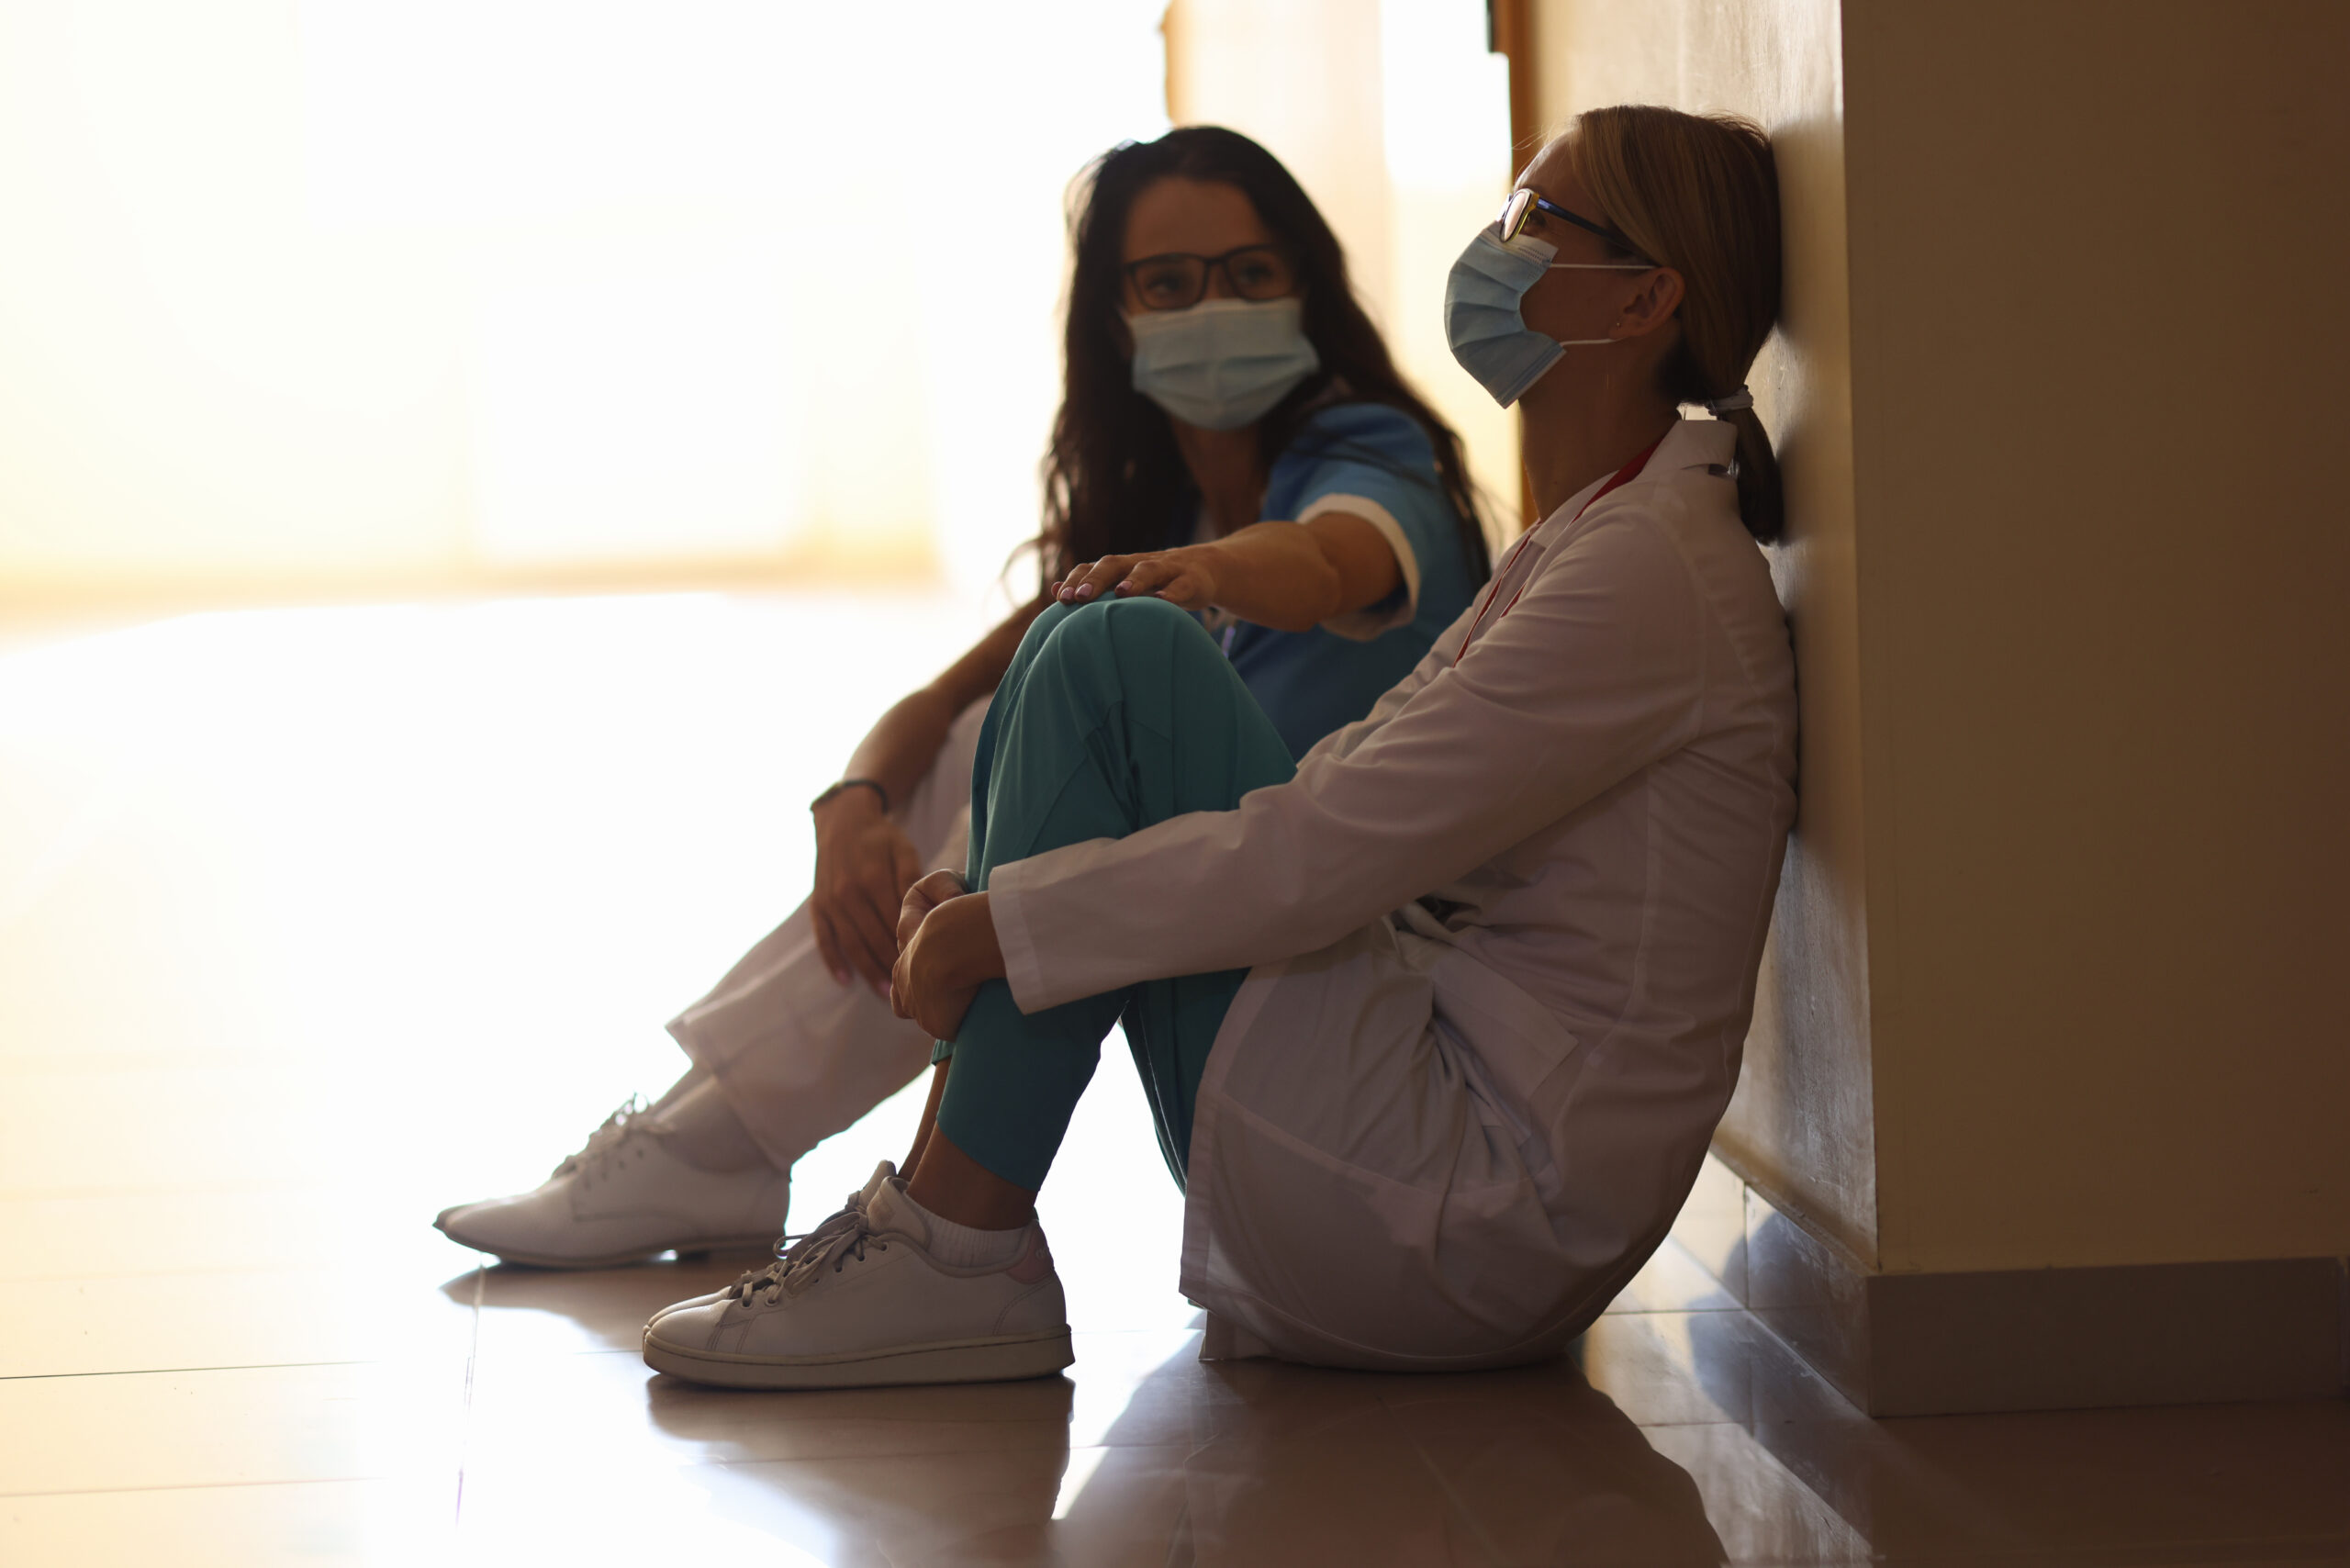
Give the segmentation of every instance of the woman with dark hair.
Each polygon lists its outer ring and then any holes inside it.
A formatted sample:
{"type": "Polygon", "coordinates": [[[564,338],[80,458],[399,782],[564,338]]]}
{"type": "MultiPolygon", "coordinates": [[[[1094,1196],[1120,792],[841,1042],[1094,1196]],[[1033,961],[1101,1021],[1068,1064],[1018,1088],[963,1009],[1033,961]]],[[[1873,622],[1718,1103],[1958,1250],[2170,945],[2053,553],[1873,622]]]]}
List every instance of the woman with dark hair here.
{"type": "Polygon", "coordinates": [[[1401,1370],[1464,1370],[1557,1355],[1655,1249],[1689,1192],[1734,1084],[1794,802],[1796,700],[1788,630],[1761,548],[1782,526],[1775,466],[1743,383],[1779,308],[1779,214],[1771,143],[1752,124],[1646,106],[1590,110],[1533,162],[1495,223],[1473,235],[1449,279],[1445,318],[1455,357],[1499,402],[1524,409],[1528,476],[1543,515],[1413,672],[1297,761],[1196,623],[1149,598],[1053,606],[1029,630],[990,706],[975,763],[969,878],[933,872],[904,901],[892,1001],[938,1038],[931,1105],[902,1173],[890,1165],[767,1270],[655,1316],[643,1339],[652,1367],[717,1385],[777,1388],[1044,1376],[1073,1359],[1064,1296],[1033,1204],[1111,1025],[1123,1024],[1186,1198],[1181,1289],[1209,1312],[1201,1352],[1401,1370]]]}
{"type": "Polygon", "coordinates": [[[1073,206],[1063,396],[1046,461],[1039,593],[930,684],[892,706],[812,806],[819,853],[812,897],[669,1026],[694,1066],[657,1103],[624,1105],[535,1191],[444,1210],[435,1223],[453,1238],[513,1261],[549,1267],[603,1267],[669,1250],[767,1243],[782,1228],[791,1164],[919,1073],[932,1042],[886,1001],[901,897],[926,868],[964,867],[974,753],[990,699],[1032,623],[1048,604],[1150,596],[1196,615],[1293,756],[1355,719],[1416,664],[1490,570],[1457,438],[1403,381],[1351,289],[1338,241],[1292,175],[1261,146],[1232,131],[1202,126],[1112,150],[1081,176],[1073,206]]]}

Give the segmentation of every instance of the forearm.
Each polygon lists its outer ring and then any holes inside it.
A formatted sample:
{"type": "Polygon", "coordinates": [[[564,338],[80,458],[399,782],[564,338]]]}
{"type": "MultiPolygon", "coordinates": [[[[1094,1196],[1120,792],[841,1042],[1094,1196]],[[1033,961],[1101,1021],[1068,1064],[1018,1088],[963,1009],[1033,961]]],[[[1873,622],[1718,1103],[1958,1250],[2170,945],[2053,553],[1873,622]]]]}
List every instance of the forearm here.
{"type": "MultiPolygon", "coordinates": [[[[871,780],[879,786],[892,810],[910,799],[936,759],[959,709],[933,685],[909,694],[891,706],[861,741],[846,763],[843,777],[871,780]]],[[[850,794],[866,795],[866,791],[850,791],[839,798],[846,801],[850,794]]]]}
{"type": "Polygon", "coordinates": [[[1301,632],[1379,601],[1395,591],[1401,575],[1391,546],[1368,521],[1346,514],[1330,512],[1305,524],[1281,521],[1259,522],[1203,548],[1214,553],[1217,604],[1240,619],[1282,631],[1301,632]]]}

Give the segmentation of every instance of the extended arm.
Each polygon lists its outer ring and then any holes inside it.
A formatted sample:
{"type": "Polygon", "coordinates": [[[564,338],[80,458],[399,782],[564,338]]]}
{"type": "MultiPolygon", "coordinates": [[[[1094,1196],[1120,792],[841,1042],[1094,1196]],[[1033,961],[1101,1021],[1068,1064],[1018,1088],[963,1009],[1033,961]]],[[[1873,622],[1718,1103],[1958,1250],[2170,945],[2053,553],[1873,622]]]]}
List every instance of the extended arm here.
{"type": "Polygon", "coordinates": [[[1262,521],[1214,542],[1145,554],[1111,556],[1076,567],[1055,589],[1061,602],[1081,603],[1106,592],[1126,597],[1150,593],[1191,610],[1219,607],[1239,619],[1283,631],[1301,632],[1384,600],[1403,584],[1403,576],[1392,543],[1371,521],[1341,510],[1329,510],[1303,522],[1262,521]]]}

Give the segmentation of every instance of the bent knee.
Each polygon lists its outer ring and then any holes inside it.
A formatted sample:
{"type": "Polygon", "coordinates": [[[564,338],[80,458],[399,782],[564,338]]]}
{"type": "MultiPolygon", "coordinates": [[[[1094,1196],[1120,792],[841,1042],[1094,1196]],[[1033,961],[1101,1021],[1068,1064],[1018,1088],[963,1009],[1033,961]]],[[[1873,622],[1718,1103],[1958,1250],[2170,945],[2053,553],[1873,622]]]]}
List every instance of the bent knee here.
{"type": "Polygon", "coordinates": [[[1213,640],[1192,613],[1154,597],[1102,599],[1069,609],[1053,625],[1040,655],[1077,659],[1097,668],[1108,663],[1129,668],[1138,660],[1156,662],[1203,657],[1221,665],[1225,660],[1213,640]]]}

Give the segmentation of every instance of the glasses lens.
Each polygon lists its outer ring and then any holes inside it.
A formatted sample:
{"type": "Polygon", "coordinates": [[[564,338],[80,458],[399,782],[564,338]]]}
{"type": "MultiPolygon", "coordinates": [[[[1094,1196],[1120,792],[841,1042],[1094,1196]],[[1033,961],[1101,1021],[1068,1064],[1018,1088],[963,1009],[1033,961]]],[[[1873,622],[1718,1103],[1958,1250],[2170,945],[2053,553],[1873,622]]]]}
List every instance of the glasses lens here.
{"type": "Polygon", "coordinates": [[[1535,192],[1529,189],[1520,189],[1513,192],[1505,203],[1498,222],[1500,237],[1505,242],[1515,238],[1522,230],[1534,208],[1535,192]]]}
{"type": "Polygon", "coordinates": [[[1140,303],[1147,309],[1158,310],[1185,308],[1198,300],[1204,290],[1204,266],[1199,258],[1182,255],[1168,255],[1149,258],[1133,264],[1128,271],[1140,303]]]}
{"type": "Polygon", "coordinates": [[[1247,300],[1263,300],[1285,297],[1293,290],[1293,273],[1285,256],[1271,248],[1251,248],[1235,252],[1226,260],[1227,273],[1235,294],[1247,300]]]}

